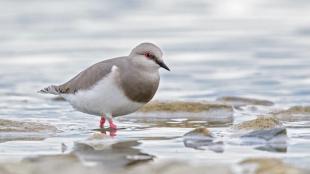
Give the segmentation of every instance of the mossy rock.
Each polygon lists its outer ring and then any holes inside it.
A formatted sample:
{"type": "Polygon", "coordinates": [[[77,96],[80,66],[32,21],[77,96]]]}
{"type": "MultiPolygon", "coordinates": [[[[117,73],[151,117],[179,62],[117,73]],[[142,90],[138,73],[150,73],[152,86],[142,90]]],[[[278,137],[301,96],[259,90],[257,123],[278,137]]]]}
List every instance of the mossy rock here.
{"type": "Polygon", "coordinates": [[[199,136],[208,137],[212,138],[213,136],[213,135],[207,128],[203,127],[198,127],[200,128],[197,128],[185,134],[184,136],[199,136]]]}
{"type": "Polygon", "coordinates": [[[280,120],[287,121],[301,121],[310,120],[310,106],[294,106],[286,110],[281,111],[274,113],[275,117],[279,118],[280,120]]]}
{"type": "Polygon", "coordinates": [[[225,97],[221,97],[216,100],[217,101],[232,105],[237,106],[253,105],[266,106],[273,106],[274,104],[273,102],[266,100],[257,99],[251,98],[247,98],[231,96],[223,96],[225,97]]]}
{"type": "Polygon", "coordinates": [[[252,120],[243,122],[239,124],[233,126],[233,128],[243,130],[252,130],[267,129],[281,127],[282,125],[280,121],[276,117],[268,116],[262,116],[252,120]]]}
{"type": "Polygon", "coordinates": [[[13,121],[13,120],[0,119],[0,132],[40,132],[49,131],[56,132],[57,130],[57,128],[53,126],[45,124],[30,122],[13,121]]]}
{"type": "Polygon", "coordinates": [[[273,158],[250,158],[252,159],[247,159],[241,162],[240,164],[243,165],[256,165],[256,167],[254,173],[257,174],[306,174],[307,172],[284,163],[281,160],[273,158]]]}
{"type": "Polygon", "coordinates": [[[181,101],[167,102],[162,102],[156,101],[158,102],[152,102],[146,105],[138,111],[143,112],[187,112],[194,113],[205,112],[209,111],[213,109],[231,109],[233,108],[229,105],[214,103],[194,102],[185,102],[181,101]]]}

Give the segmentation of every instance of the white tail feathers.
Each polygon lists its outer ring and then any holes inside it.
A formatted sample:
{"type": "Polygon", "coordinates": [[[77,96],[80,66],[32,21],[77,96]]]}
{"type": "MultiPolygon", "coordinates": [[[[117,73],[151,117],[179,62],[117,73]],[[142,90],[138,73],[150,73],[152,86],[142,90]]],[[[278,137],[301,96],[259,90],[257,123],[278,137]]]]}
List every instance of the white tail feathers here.
{"type": "Polygon", "coordinates": [[[50,94],[59,95],[58,89],[57,86],[53,85],[50,86],[45,88],[40,90],[40,91],[37,92],[44,94],[49,93],[50,94]]]}

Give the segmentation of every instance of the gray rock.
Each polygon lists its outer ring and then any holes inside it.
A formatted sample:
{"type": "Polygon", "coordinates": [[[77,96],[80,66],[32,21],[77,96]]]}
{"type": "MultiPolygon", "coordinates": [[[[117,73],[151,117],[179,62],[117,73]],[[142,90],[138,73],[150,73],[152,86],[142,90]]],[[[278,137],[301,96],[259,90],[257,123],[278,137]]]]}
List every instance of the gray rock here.
{"type": "Polygon", "coordinates": [[[185,147],[191,148],[199,150],[205,150],[205,147],[214,152],[221,153],[224,151],[223,146],[223,142],[219,141],[215,141],[215,137],[214,136],[208,129],[204,127],[199,127],[201,128],[197,128],[187,133],[183,136],[183,142],[185,147]]]}
{"type": "Polygon", "coordinates": [[[286,128],[272,128],[270,129],[265,129],[253,131],[244,135],[241,136],[241,138],[255,138],[262,139],[267,141],[271,141],[273,139],[278,138],[287,137],[287,133],[286,128]]]}

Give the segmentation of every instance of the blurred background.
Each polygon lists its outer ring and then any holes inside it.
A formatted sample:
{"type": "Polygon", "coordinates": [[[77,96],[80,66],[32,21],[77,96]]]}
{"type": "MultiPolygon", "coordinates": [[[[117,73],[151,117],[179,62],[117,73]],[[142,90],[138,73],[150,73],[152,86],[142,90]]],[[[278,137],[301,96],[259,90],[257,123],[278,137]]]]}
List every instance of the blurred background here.
{"type": "Polygon", "coordinates": [[[306,0],[272,0],[221,0],[217,1],[205,0],[188,1],[184,0],[175,0],[169,1],[161,0],[153,1],[131,0],[126,1],[116,0],[112,1],[102,0],[56,0],[52,1],[42,0],[0,0],[0,95],[29,95],[50,84],[59,84],[64,82],[80,71],[96,62],[113,57],[128,55],[131,49],[141,42],[154,42],[164,50],[164,58],[173,72],[162,72],[163,76],[159,91],[156,96],[157,99],[211,100],[221,96],[246,96],[269,99],[279,104],[288,105],[309,103],[310,85],[310,24],[310,3],[306,0]]]}

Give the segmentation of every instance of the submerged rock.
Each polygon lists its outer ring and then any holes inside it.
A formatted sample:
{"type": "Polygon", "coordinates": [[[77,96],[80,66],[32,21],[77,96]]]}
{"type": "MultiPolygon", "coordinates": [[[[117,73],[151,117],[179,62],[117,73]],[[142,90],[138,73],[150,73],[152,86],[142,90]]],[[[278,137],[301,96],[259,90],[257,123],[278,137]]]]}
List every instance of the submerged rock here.
{"type": "Polygon", "coordinates": [[[240,137],[242,141],[242,144],[249,145],[261,145],[255,149],[259,150],[274,152],[286,152],[287,148],[287,140],[288,138],[286,128],[281,127],[283,128],[276,128],[257,130],[253,131],[245,134],[240,137]]]}
{"type": "Polygon", "coordinates": [[[241,136],[241,138],[256,138],[264,140],[269,141],[276,138],[283,137],[287,137],[287,133],[286,128],[273,128],[269,129],[265,129],[253,131],[244,135],[241,136]]]}
{"type": "Polygon", "coordinates": [[[241,130],[253,130],[266,129],[282,127],[282,125],[280,121],[276,117],[268,116],[261,116],[253,120],[243,122],[239,124],[233,126],[233,128],[241,130]]]}
{"type": "Polygon", "coordinates": [[[245,173],[264,174],[305,174],[310,172],[308,171],[302,170],[284,163],[281,160],[273,158],[254,158],[250,159],[247,159],[241,162],[240,164],[242,167],[243,172],[241,173],[245,173]]]}
{"type": "Polygon", "coordinates": [[[28,140],[43,140],[51,136],[57,132],[57,128],[53,126],[45,124],[30,122],[26,122],[16,121],[10,120],[0,119],[0,143],[3,142],[9,141],[28,140]]]}
{"type": "Polygon", "coordinates": [[[273,106],[274,104],[273,102],[266,100],[257,99],[251,98],[247,98],[231,96],[225,96],[223,97],[217,98],[216,101],[235,106],[242,106],[251,105],[268,106],[273,106]]]}
{"type": "Polygon", "coordinates": [[[215,141],[215,137],[214,136],[208,129],[204,127],[200,127],[195,129],[194,130],[187,133],[183,136],[183,142],[185,147],[191,148],[199,150],[205,150],[204,146],[205,147],[208,147],[209,150],[219,153],[221,153],[224,151],[223,146],[223,142],[219,141],[215,141]]]}
{"type": "Polygon", "coordinates": [[[309,121],[310,119],[310,106],[295,106],[283,111],[281,111],[274,113],[274,116],[281,120],[286,121],[309,121]]]}

